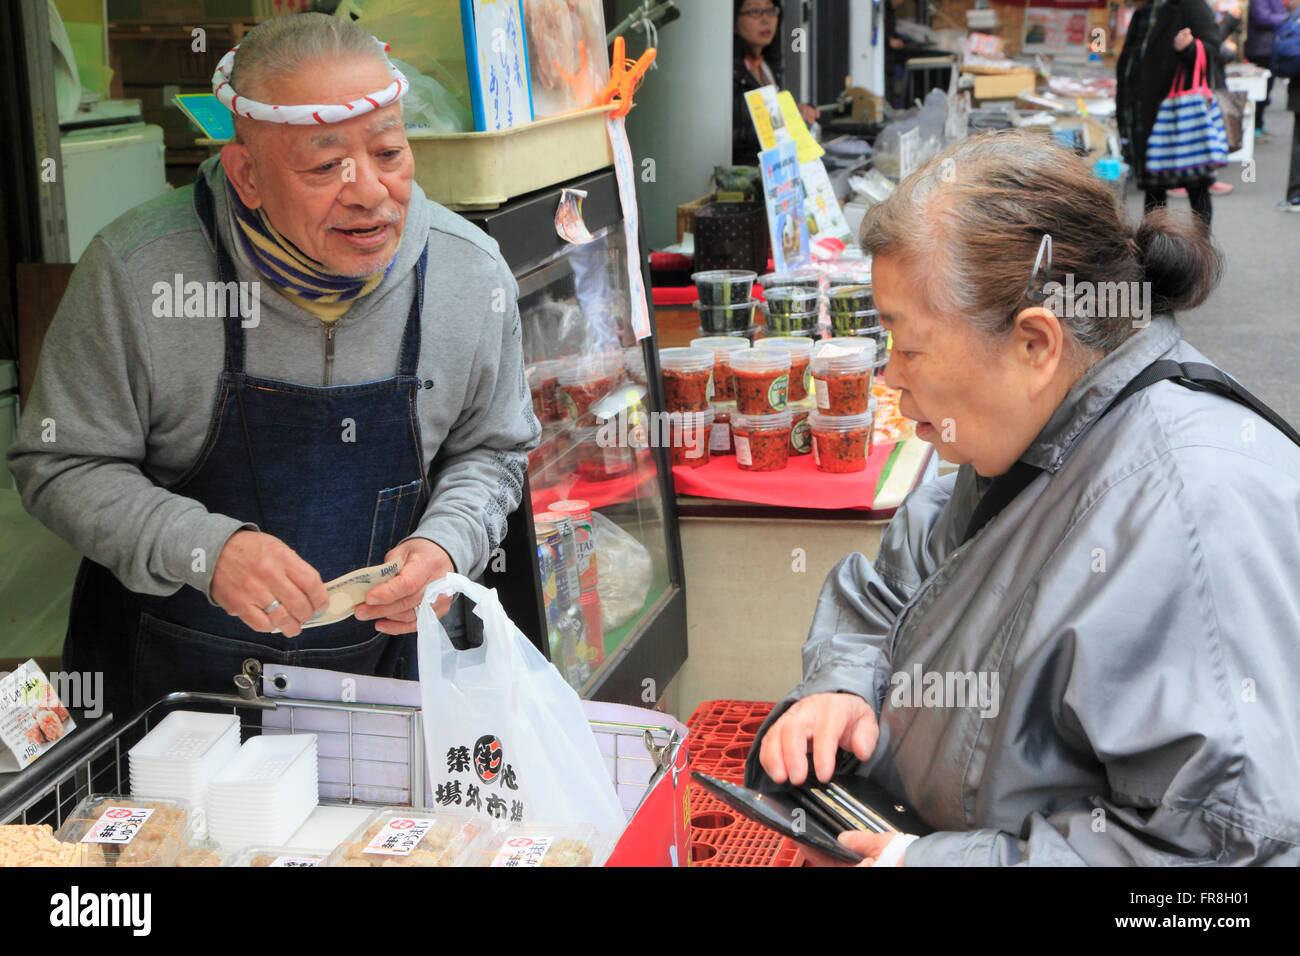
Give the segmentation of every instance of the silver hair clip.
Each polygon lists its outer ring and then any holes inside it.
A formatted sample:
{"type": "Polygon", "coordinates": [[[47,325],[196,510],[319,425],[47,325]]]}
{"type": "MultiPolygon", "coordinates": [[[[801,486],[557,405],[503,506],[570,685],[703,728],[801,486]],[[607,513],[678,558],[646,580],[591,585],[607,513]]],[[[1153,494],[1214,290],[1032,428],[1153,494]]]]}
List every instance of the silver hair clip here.
{"type": "Polygon", "coordinates": [[[1043,274],[1045,279],[1051,276],[1052,264],[1052,236],[1045,232],[1042,238],[1033,270],[1027,286],[1026,295],[1028,299],[1036,303],[1042,303],[1047,297],[1045,292],[1039,286],[1039,271],[1044,262],[1044,256],[1046,256],[1046,268],[1043,274]]]}

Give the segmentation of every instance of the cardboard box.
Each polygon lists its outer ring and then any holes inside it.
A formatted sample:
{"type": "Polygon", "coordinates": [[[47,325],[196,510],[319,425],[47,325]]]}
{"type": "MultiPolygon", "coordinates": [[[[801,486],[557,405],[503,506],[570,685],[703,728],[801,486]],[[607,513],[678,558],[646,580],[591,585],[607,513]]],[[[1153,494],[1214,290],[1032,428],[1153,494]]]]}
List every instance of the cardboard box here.
{"type": "Polygon", "coordinates": [[[976,100],[1012,99],[1018,94],[1024,91],[1032,91],[1035,86],[1036,74],[1031,70],[1019,70],[992,72],[979,72],[969,69],[963,69],[963,73],[973,76],[974,83],[973,96],[976,100]]]}

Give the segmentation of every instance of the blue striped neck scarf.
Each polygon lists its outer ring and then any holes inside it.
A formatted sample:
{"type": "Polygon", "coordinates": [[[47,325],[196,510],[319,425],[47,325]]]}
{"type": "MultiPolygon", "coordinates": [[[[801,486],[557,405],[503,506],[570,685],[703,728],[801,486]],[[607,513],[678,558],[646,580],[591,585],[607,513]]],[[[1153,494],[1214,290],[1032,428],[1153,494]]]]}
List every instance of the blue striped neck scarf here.
{"type": "Polygon", "coordinates": [[[361,277],[344,276],[306,255],[276,230],[262,209],[253,210],[245,205],[232,185],[227,180],[227,187],[242,249],[249,260],[263,277],[287,297],[324,322],[334,322],[348,311],[355,300],[375,289],[391,271],[393,262],[380,271],[361,277]]]}

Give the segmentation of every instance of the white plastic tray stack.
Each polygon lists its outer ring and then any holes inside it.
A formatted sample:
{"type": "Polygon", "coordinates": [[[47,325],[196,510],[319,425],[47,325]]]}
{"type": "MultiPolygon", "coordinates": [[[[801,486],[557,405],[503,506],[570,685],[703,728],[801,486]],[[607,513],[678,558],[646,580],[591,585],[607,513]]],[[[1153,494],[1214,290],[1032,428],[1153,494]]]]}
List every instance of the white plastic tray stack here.
{"type": "Polygon", "coordinates": [[[247,740],[236,757],[212,779],[208,797],[208,824],[211,838],[224,847],[242,847],[255,845],[285,845],[318,805],[317,739],[313,733],[288,735],[264,735],[247,740]]]}
{"type": "Polygon", "coordinates": [[[170,799],[186,801],[194,808],[205,807],[209,782],[240,752],[240,730],[237,715],[177,711],[170,714],[128,752],[132,796],[147,799],[170,799]]]}

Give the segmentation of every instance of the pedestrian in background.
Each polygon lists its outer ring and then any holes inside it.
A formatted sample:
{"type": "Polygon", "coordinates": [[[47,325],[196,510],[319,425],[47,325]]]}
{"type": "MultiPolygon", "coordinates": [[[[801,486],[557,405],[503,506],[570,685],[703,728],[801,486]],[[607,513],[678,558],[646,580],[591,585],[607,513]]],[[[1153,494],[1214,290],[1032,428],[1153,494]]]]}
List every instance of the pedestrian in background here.
{"type": "MultiPolygon", "coordinates": [[[[1245,58],[1253,64],[1266,69],[1270,68],[1274,34],[1277,28],[1284,22],[1288,15],[1286,0],[1249,0],[1248,29],[1244,47],[1245,58]]],[[[1256,104],[1255,121],[1256,136],[1270,137],[1264,121],[1266,108],[1270,103],[1274,79],[1269,75],[1265,100],[1256,104]]]]}

